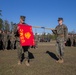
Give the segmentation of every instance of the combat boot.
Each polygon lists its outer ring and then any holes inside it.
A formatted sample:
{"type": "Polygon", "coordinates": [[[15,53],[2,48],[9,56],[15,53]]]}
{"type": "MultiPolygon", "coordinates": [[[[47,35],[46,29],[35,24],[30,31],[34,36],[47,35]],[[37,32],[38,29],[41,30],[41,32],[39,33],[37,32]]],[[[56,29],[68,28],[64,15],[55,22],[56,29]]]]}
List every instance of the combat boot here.
{"type": "Polygon", "coordinates": [[[18,65],[21,65],[22,64],[21,61],[18,61],[18,65]]]}
{"type": "Polygon", "coordinates": [[[26,66],[30,66],[29,62],[27,61],[25,61],[26,66]]]}
{"type": "Polygon", "coordinates": [[[60,59],[59,63],[64,63],[64,60],[62,59],[60,59]]]}

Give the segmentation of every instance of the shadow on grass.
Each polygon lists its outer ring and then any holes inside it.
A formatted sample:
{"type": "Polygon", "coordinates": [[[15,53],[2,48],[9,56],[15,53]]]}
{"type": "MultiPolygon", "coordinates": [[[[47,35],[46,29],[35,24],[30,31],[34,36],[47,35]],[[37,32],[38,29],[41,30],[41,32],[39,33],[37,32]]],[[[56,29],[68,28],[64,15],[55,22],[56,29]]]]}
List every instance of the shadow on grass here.
{"type": "Polygon", "coordinates": [[[52,52],[48,51],[45,52],[50,55],[50,58],[51,56],[54,60],[58,60],[57,56],[52,52]]]}
{"type": "MultiPolygon", "coordinates": [[[[30,52],[29,53],[29,59],[34,59],[34,55],[30,52]]],[[[22,61],[23,63],[24,58],[25,60],[24,54],[23,52],[22,57],[21,63],[22,61]]]]}

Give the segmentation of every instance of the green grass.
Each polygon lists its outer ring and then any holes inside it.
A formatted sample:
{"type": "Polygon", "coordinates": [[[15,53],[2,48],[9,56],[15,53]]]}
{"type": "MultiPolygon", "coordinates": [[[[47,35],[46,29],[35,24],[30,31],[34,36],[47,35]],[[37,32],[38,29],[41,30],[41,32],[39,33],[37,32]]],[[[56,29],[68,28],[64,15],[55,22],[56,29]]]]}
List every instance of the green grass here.
{"type": "Polygon", "coordinates": [[[65,50],[65,57],[64,55],[65,62],[62,64],[56,63],[56,60],[51,57],[48,53],[45,52],[50,51],[48,52],[52,53],[56,54],[55,48],[56,47],[52,45],[51,47],[50,43],[43,43],[43,45],[40,44],[38,49],[30,49],[29,51],[33,54],[34,58],[32,59],[30,59],[30,66],[28,67],[25,65],[24,60],[22,64],[23,65],[17,65],[17,60],[18,62],[17,57],[17,50],[16,50],[0,51],[0,75],[76,75],[76,48],[74,47],[66,47],[65,50]]]}

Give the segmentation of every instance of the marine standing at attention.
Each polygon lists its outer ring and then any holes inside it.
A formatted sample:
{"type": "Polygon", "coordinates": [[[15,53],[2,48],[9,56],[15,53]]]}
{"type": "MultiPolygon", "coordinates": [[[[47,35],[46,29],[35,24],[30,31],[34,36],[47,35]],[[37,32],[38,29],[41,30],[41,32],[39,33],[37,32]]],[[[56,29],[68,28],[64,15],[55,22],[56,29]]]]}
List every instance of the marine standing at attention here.
{"type": "MultiPolygon", "coordinates": [[[[16,38],[16,46],[18,54],[18,65],[22,64],[21,59],[22,61],[22,51],[24,53],[25,61],[26,66],[30,66],[29,61],[29,51],[28,53],[29,46],[21,46],[20,43],[19,33],[18,30],[19,30],[18,25],[17,25],[14,30],[16,35],[15,34],[16,38]]],[[[25,24],[25,18],[27,17],[23,16],[20,16],[20,20],[19,24],[25,24]]]]}
{"type": "Polygon", "coordinates": [[[58,18],[58,24],[55,29],[56,30],[52,30],[53,33],[57,36],[56,41],[56,49],[58,57],[57,63],[58,62],[59,63],[63,63],[64,62],[63,58],[64,54],[64,50],[65,44],[67,40],[68,36],[68,30],[67,26],[63,24],[63,18],[58,18]]]}

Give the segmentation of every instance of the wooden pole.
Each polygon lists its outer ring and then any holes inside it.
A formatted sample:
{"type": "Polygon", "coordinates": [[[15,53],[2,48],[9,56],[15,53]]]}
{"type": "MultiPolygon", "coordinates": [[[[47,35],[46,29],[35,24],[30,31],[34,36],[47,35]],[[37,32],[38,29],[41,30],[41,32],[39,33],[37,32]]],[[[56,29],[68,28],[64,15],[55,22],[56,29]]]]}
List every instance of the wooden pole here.
{"type": "Polygon", "coordinates": [[[48,30],[54,30],[56,29],[50,28],[49,28],[38,26],[31,26],[34,28],[40,28],[48,30]]]}

